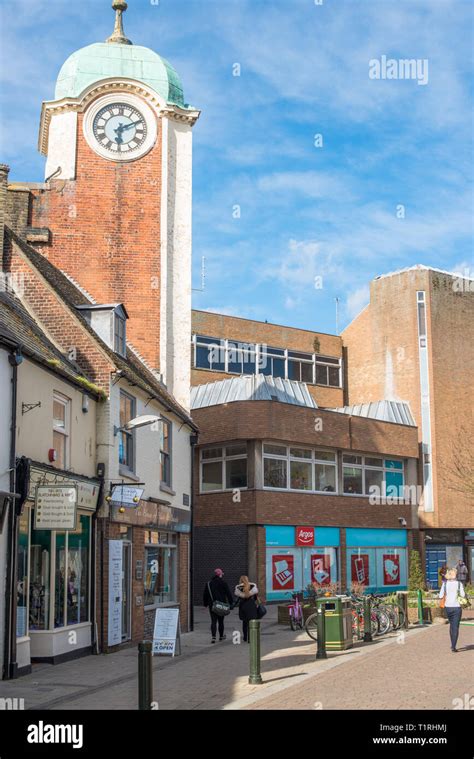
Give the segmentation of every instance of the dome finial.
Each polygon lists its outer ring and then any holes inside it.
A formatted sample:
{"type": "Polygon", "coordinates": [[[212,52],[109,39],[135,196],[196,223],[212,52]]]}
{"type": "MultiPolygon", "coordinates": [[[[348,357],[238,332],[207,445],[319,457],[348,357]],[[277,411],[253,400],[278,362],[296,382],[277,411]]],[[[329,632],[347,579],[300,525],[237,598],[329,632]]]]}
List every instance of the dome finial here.
{"type": "Polygon", "coordinates": [[[116,13],[115,24],[113,34],[105,41],[108,43],[124,44],[131,45],[132,43],[129,39],[125,37],[122,20],[122,14],[126,11],[128,6],[126,0],[113,0],[112,7],[116,13]]]}

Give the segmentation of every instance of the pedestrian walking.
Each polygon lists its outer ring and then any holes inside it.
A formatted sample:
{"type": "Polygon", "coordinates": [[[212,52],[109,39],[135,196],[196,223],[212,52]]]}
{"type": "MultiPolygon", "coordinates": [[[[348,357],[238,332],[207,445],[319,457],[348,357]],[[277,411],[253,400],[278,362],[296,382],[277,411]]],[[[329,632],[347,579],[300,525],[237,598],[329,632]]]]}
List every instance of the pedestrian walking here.
{"type": "Polygon", "coordinates": [[[456,568],[456,579],[464,584],[466,584],[468,576],[468,569],[465,563],[462,559],[459,559],[456,568]]]}
{"type": "Polygon", "coordinates": [[[459,600],[466,597],[463,583],[456,579],[457,572],[456,569],[449,569],[446,573],[445,581],[442,584],[439,596],[440,599],[445,599],[445,603],[444,607],[450,626],[450,632],[451,648],[452,652],[458,652],[456,647],[459,633],[459,627],[462,615],[462,601],[459,600]]]}
{"type": "Polygon", "coordinates": [[[446,578],[446,573],[448,569],[447,565],[442,565],[439,569],[438,573],[439,579],[439,584],[440,588],[441,588],[446,578]]]}
{"type": "Polygon", "coordinates": [[[244,642],[249,642],[249,621],[258,619],[257,606],[257,602],[258,589],[256,584],[250,582],[248,576],[241,576],[239,583],[235,588],[234,595],[239,599],[238,603],[239,607],[239,617],[242,622],[243,632],[243,638],[244,642]]]}
{"type": "Polygon", "coordinates": [[[222,641],[226,639],[224,631],[224,617],[230,613],[234,600],[230,588],[223,578],[224,574],[223,569],[215,568],[213,577],[206,585],[204,589],[203,602],[204,607],[209,608],[211,623],[211,643],[214,644],[216,640],[217,627],[219,631],[219,640],[222,641]]]}

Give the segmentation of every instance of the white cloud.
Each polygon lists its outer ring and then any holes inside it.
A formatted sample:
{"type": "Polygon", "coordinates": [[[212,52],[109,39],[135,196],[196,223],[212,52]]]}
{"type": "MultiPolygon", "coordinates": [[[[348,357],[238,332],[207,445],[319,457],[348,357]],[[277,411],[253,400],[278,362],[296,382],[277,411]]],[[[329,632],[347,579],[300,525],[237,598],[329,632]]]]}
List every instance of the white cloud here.
{"type": "Polygon", "coordinates": [[[370,288],[368,284],[354,290],[348,296],[345,305],[345,311],[349,319],[353,319],[370,301],[370,288]]]}

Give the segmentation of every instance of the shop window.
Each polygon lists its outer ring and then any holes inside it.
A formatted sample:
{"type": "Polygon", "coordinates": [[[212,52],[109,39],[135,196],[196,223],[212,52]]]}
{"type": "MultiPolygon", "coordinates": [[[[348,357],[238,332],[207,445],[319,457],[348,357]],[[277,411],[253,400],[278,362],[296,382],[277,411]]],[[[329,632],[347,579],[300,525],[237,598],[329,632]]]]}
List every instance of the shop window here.
{"type": "Polygon", "coordinates": [[[45,630],[78,624],[89,620],[89,573],[90,551],[90,515],[79,515],[75,531],[61,532],[35,530],[32,525],[31,535],[30,566],[29,629],[33,631],[38,630],[45,630]],[[50,625],[50,580],[52,576],[54,596],[52,605],[54,617],[50,625]],[[51,565],[52,558],[51,547],[53,540],[55,544],[55,564],[51,565]]]}
{"type": "Polygon", "coordinates": [[[52,532],[44,530],[34,530],[32,525],[31,534],[30,563],[29,619],[29,630],[49,630],[50,598],[51,592],[50,585],[51,563],[51,544],[52,532]]]}
{"type": "Polygon", "coordinates": [[[119,463],[121,467],[132,472],[134,471],[134,436],[133,432],[124,429],[126,423],[135,417],[136,400],[134,398],[123,391],[120,391],[120,416],[119,463]]]}
{"type": "Polygon", "coordinates": [[[281,459],[264,457],[264,486],[272,488],[287,489],[287,459],[281,459]]]}
{"type": "Polygon", "coordinates": [[[314,466],[315,468],[315,491],[328,492],[336,492],[336,466],[316,462],[314,466]]]}
{"type": "Polygon", "coordinates": [[[144,605],[177,602],[177,557],[176,534],[151,531],[145,531],[144,539],[145,543],[144,605]]]}
{"type": "Polygon", "coordinates": [[[201,492],[219,491],[227,489],[246,488],[248,484],[247,473],[247,448],[246,443],[238,443],[219,448],[201,449],[201,492]]]}
{"type": "Polygon", "coordinates": [[[25,505],[23,513],[19,520],[18,534],[17,569],[17,637],[25,637],[28,633],[28,554],[29,532],[29,525],[30,513],[29,509],[25,505]]]}
{"type": "Polygon", "coordinates": [[[172,429],[172,423],[165,419],[162,419],[160,433],[160,479],[161,483],[171,488],[172,477],[171,476],[171,451],[172,429]]]}
{"type": "Polygon", "coordinates": [[[54,465],[60,469],[67,469],[69,465],[69,447],[70,425],[70,400],[58,393],[54,393],[53,398],[53,447],[56,452],[56,458],[54,465]]]}
{"type": "Polygon", "coordinates": [[[312,490],[312,470],[311,463],[309,462],[290,460],[290,489],[307,490],[312,490]]]}

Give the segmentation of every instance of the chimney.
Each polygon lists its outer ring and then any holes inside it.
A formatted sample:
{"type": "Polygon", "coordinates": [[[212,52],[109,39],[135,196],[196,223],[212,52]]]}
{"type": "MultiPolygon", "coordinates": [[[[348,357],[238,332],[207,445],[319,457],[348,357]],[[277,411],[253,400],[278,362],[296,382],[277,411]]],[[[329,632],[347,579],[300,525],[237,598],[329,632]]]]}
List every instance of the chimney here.
{"type": "Polygon", "coordinates": [[[3,262],[4,227],[5,226],[6,214],[7,191],[8,183],[8,175],[11,168],[5,164],[0,164],[0,257],[3,262]]]}

